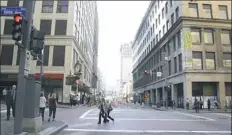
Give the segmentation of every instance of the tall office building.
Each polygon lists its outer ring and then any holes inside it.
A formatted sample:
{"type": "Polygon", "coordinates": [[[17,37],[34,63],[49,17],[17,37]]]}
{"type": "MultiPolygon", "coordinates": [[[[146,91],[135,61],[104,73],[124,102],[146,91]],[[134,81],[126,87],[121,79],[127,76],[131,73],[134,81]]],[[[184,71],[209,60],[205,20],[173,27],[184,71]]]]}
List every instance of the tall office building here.
{"type": "Polygon", "coordinates": [[[177,107],[184,107],[188,97],[191,106],[195,99],[204,101],[204,106],[208,106],[206,102],[209,99],[213,101],[214,99],[218,101],[221,107],[224,107],[225,103],[231,100],[231,1],[198,1],[194,0],[184,1],[175,1],[169,0],[167,1],[152,1],[149,6],[138,30],[132,46],[133,52],[133,70],[134,92],[136,92],[140,99],[145,101],[145,103],[151,103],[155,104],[159,103],[163,100],[170,104],[173,99],[176,103],[177,107]],[[145,70],[150,72],[148,74],[144,73],[145,70]]]}
{"type": "MultiPolygon", "coordinates": [[[[68,103],[69,101],[69,94],[73,92],[87,92],[88,94],[89,89],[96,88],[97,75],[98,43],[98,14],[96,1],[45,1],[36,1],[36,5],[34,11],[33,23],[36,28],[46,33],[44,56],[44,71],[45,81],[43,84],[43,89],[46,94],[53,91],[57,93],[59,102],[68,103]],[[71,86],[66,84],[66,76],[75,73],[74,66],[77,62],[81,63],[81,70],[82,74],[81,79],[71,86]]],[[[19,60],[19,53],[18,49],[11,37],[11,30],[13,17],[1,17],[1,76],[0,81],[1,87],[11,86],[13,84],[17,84],[17,80],[19,60]]],[[[31,64],[30,74],[34,75],[37,80],[40,75],[40,62],[33,61],[31,64]]],[[[13,7],[22,6],[24,1],[13,0],[1,1],[1,6],[13,7]]]]}
{"type": "Polygon", "coordinates": [[[132,54],[131,43],[128,44],[125,44],[121,45],[120,54],[121,54],[120,65],[121,66],[120,71],[121,72],[120,75],[120,89],[121,93],[124,93],[126,92],[123,92],[124,86],[130,79],[132,82],[132,78],[131,75],[132,77],[131,71],[132,73],[132,54]]]}

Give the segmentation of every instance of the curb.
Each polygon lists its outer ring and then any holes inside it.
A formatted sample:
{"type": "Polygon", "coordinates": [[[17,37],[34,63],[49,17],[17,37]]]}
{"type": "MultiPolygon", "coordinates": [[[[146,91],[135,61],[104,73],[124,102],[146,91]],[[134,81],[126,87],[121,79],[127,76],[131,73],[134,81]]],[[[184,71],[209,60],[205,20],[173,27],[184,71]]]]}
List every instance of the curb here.
{"type": "Polygon", "coordinates": [[[43,132],[40,132],[36,135],[55,135],[61,131],[65,128],[68,127],[68,123],[67,123],[63,121],[61,121],[65,123],[61,125],[62,126],[57,127],[52,130],[45,132],[47,131],[43,132]]]}
{"type": "Polygon", "coordinates": [[[68,127],[68,123],[64,122],[64,124],[58,127],[52,131],[51,131],[45,135],[55,135],[61,131],[65,128],[68,127]]]}

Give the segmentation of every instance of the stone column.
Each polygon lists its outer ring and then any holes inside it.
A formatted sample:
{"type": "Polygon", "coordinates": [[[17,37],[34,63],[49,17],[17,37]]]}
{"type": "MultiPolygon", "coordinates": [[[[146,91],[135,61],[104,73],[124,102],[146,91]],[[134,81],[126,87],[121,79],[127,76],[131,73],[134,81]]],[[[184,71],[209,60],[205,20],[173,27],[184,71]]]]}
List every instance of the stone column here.
{"type": "Polygon", "coordinates": [[[172,93],[171,91],[172,96],[171,94],[172,100],[176,101],[175,102],[175,106],[177,106],[177,89],[176,85],[171,85],[171,89],[172,93]]]}
{"type": "Polygon", "coordinates": [[[225,83],[226,82],[220,81],[218,85],[218,90],[217,88],[218,93],[217,91],[218,95],[217,96],[219,100],[218,100],[220,108],[223,109],[225,109],[225,83]]]}
{"type": "Polygon", "coordinates": [[[160,95],[158,89],[159,88],[155,89],[156,95],[156,104],[160,102],[160,95]]]}
{"type": "Polygon", "coordinates": [[[189,107],[190,105],[189,109],[192,109],[192,104],[193,106],[192,99],[192,84],[191,80],[190,80],[187,78],[186,77],[184,84],[183,83],[184,87],[183,86],[184,90],[183,88],[184,94],[184,108],[186,108],[186,100],[188,97],[189,101],[189,107]]]}
{"type": "Polygon", "coordinates": [[[23,131],[28,132],[37,132],[41,130],[42,124],[42,119],[39,114],[39,104],[41,88],[41,83],[36,81],[33,79],[28,79],[26,83],[26,93],[24,98],[27,99],[24,103],[23,126],[23,131]]]}

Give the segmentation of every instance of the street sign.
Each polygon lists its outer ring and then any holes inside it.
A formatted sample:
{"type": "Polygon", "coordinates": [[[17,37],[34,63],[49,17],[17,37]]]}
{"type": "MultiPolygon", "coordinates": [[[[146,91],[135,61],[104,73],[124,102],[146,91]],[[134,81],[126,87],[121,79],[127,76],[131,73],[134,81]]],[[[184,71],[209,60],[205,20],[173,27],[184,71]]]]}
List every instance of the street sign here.
{"type": "Polygon", "coordinates": [[[26,13],[26,9],[21,7],[5,7],[1,6],[1,16],[14,16],[16,14],[21,14],[19,15],[25,16],[26,13]]]}
{"type": "Polygon", "coordinates": [[[162,76],[162,72],[157,72],[157,77],[161,77],[162,76]]]}
{"type": "Polygon", "coordinates": [[[30,54],[31,56],[30,51],[26,50],[25,62],[24,75],[27,76],[28,76],[30,68],[30,54]]]}

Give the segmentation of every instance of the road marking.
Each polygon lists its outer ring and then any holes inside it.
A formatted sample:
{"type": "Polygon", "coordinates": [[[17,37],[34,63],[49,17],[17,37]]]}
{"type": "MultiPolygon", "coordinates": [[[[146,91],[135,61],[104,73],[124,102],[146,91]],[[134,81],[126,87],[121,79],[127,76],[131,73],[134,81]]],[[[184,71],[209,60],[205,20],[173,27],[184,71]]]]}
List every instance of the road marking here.
{"type": "Polygon", "coordinates": [[[214,113],[212,114],[223,116],[230,117],[231,119],[231,114],[227,114],[219,113],[214,113]]]}
{"type": "MultiPolygon", "coordinates": [[[[192,122],[197,121],[210,121],[208,120],[193,120],[179,119],[138,119],[134,118],[136,119],[130,118],[117,118],[114,120],[119,121],[184,121],[182,122],[187,121],[187,122],[190,121],[192,122]]],[[[94,120],[98,120],[98,117],[85,117],[81,119],[94,120]]]]}
{"type": "Polygon", "coordinates": [[[79,118],[82,119],[89,113],[95,109],[91,109],[82,114],[79,118]]]}
{"type": "Polygon", "coordinates": [[[85,123],[81,124],[76,124],[67,126],[70,128],[79,127],[86,126],[90,126],[94,124],[91,123],[85,123]]]}
{"type": "Polygon", "coordinates": [[[184,115],[193,117],[198,118],[204,119],[212,121],[216,121],[213,119],[201,116],[194,115],[185,113],[175,112],[173,113],[175,113],[184,115]]]}
{"type": "Polygon", "coordinates": [[[106,129],[108,130],[94,129],[73,129],[67,128],[69,129],[64,129],[65,131],[69,131],[84,132],[100,132],[115,133],[203,133],[218,134],[229,134],[232,132],[230,131],[189,131],[185,130],[187,131],[180,130],[176,131],[178,130],[110,130],[106,129]]]}

